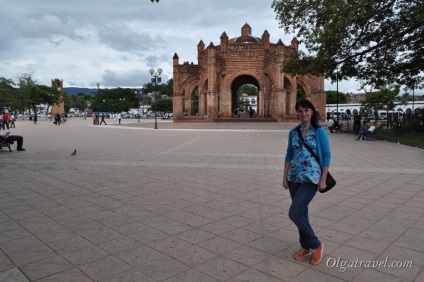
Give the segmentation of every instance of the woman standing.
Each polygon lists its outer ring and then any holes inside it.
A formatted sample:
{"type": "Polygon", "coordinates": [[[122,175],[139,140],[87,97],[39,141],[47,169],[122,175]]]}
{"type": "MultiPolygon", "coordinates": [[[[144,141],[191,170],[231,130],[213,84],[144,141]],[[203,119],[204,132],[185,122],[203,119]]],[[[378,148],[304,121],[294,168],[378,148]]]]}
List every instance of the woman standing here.
{"type": "Polygon", "coordinates": [[[308,206],[314,197],[318,189],[324,189],[326,186],[326,177],[328,170],[331,156],[328,137],[324,129],[318,125],[317,117],[317,113],[313,104],[307,100],[301,100],[296,103],[296,107],[297,116],[300,121],[300,131],[303,137],[303,142],[295,128],[290,131],[284,169],[283,186],[285,189],[289,189],[292,202],[289,211],[289,217],[299,229],[299,238],[301,249],[294,254],[294,259],[298,260],[302,259],[306,256],[311,255],[310,263],[314,265],[320,263],[323,253],[324,246],[317,238],[309,222],[308,213],[308,206]],[[305,147],[305,142],[318,156],[321,163],[317,163],[315,159],[305,147]]]}

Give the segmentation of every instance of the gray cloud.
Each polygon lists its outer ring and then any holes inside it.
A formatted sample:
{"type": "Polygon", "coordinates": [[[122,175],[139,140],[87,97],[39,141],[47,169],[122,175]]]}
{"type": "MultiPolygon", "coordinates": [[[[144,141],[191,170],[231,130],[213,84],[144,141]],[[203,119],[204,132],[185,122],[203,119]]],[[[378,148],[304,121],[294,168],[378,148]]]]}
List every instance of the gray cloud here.
{"type": "MultiPolygon", "coordinates": [[[[211,1],[185,0],[162,0],[158,3],[147,0],[123,0],[115,1],[93,0],[54,1],[50,0],[30,0],[8,1],[0,0],[2,7],[0,11],[0,76],[15,79],[20,74],[34,71],[34,77],[41,83],[50,84],[51,79],[57,77],[64,80],[64,86],[95,87],[95,82],[100,81],[104,87],[130,86],[134,88],[150,81],[149,69],[161,67],[164,71],[163,82],[172,77],[172,58],[175,52],[179,55],[181,61],[197,62],[197,45],[201,39],[207,45],[212,41],[215,45],[219,44],[221,34],[225,31],[230,38],[239,36],[243,25],[248,22],[252,28],[253,36],[261,36],[265,29],[269,31],[273,43],[280,39],[286,44],[290,44],[293,34],[286,34],[280,29],[271,6],[273,0],[215,0],[211,1]]],[[[339,82],[339,90],[347,92],[357,88],[357,82],[339,82]]],[[[326,83],[326,88],[331,89],[336,86],[326,83]]]]}

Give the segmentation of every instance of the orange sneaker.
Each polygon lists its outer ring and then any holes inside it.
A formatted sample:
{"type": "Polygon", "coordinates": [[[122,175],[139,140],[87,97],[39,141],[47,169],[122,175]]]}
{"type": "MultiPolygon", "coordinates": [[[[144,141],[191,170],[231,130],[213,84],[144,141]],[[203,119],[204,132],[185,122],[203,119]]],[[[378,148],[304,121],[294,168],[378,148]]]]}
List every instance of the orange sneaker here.
{"type": "Polygon", "coordinates": [[[321,261],[323,253],[324,247],[322,243],[321,243],[319,247],[315,250],[312,250],[312,257],[310,261],[311,264],[314,265],[318,264],[321,261]]]}
{"type": "Polygon", "coordinates": [[[293,256],[295,260],[299,260],[303,259],[303,258],[311,253],[311,251],[309,250],[303,249],[303,248],[301,249],[293,255],[293,256]]]}

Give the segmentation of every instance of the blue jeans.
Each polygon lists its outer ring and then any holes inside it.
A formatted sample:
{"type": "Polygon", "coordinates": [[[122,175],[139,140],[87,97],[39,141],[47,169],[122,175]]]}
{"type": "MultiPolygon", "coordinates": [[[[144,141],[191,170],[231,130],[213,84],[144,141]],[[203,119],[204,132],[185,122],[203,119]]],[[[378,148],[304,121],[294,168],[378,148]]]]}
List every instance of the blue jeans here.
{"type": "Polygon", "coordinates": [[[298,227],[299,233],[299,239],[302,249],[315,249],[319,247],[321,243],[316,236],[309,222],[308,215],[308,206],[314,197],[317,191],[317,184],[311,183],[312,182],[304,183],[300,183],[288,182],[289,189],[291,198],[292,198],[292,203],[289,210],[289,217],[294,223],[298,227]]]}

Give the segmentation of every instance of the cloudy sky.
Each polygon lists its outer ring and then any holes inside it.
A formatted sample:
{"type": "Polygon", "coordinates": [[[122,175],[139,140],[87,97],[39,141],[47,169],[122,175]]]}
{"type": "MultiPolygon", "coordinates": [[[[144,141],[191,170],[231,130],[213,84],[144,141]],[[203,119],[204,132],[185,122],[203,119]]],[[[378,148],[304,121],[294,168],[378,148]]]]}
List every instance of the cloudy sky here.
{"type": "MultiPolygon", "coordinates": [[[[25,0],[0,0],[1,5],[0,16],[0,76],[15,80],[22,73],[33,73],[33,78],[43,84],[50,85],[52,79],[56,78],[63,79],[65,87],[83,87],[96,88],[96,82],[100,82],[102,87],[139,87],[150,81],[149,69],[163,68],[162,82],[172,78],[172,56],[177,53],[182,64],[185,60],[197,64],[197,45],[202,39],[206,46],[211,42],[219,46],[221,33],[225,31],[230,38],[239,36],[243,25],[247,22],[252,27],[252,35],[260,37],[266,29],[270,34],[272,43],[276,43],[280,38],[287,46],[296,34],[286,34],[280,29],[271,5],[272,0],[162,0],[158,3],[146,0],[25,0]]],[[[358,82],[352,81],[339,83],[339,91],[358,93],[358,82]]],[[[325,90],[336,90],[336,85],[326,81],[325,90]]]]}

